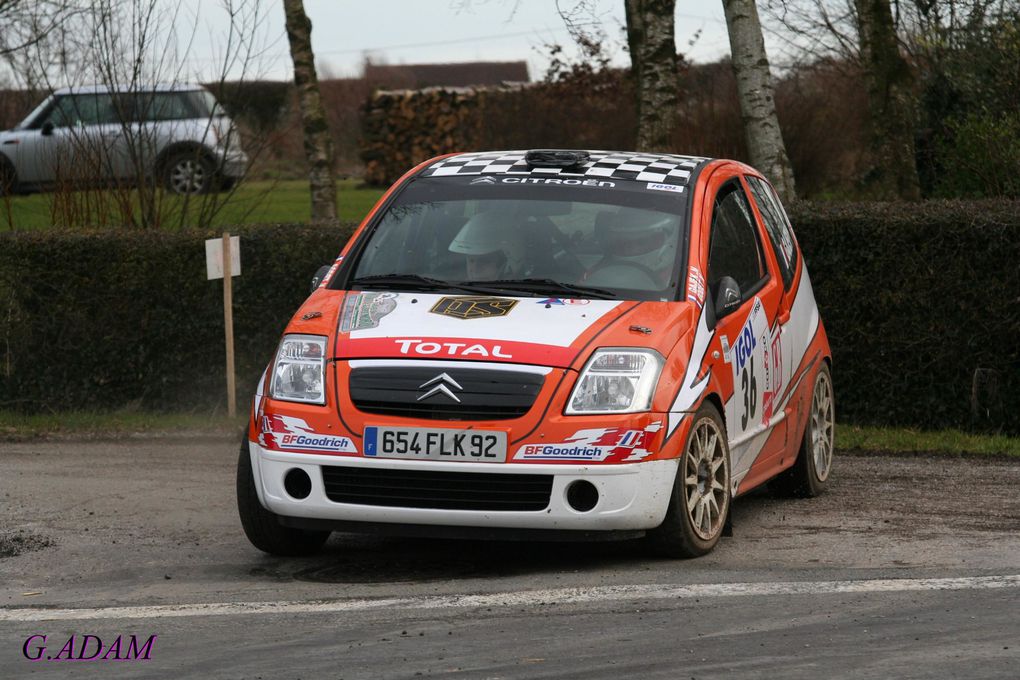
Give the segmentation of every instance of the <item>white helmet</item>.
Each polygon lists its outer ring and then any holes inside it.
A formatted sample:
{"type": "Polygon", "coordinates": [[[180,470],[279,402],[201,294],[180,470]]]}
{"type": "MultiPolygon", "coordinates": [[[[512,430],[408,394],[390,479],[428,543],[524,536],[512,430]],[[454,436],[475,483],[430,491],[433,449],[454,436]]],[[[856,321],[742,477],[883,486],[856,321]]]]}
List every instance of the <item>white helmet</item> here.
{"type": "Polygon", "coordinates": [[[517,275],[523,273],[524,265],[525,248],[522,237],[512,216],[500,211],[489,211],[475,214],[459,231],[448,247],[450,252],[471,256],[484,256],[500,252],[505,256],[504,275],[517,275]]]}
{"type": "Polygon", "coordinates": [[[607,216],[609,222],[601,231],[600,237],[603,241],[607,259],[614,261],[624,261],[642,265],[655,272],[672,268],[675,260],[679,229],[674,216],[642,209],[623,208],[615,215],[607,216]]]}

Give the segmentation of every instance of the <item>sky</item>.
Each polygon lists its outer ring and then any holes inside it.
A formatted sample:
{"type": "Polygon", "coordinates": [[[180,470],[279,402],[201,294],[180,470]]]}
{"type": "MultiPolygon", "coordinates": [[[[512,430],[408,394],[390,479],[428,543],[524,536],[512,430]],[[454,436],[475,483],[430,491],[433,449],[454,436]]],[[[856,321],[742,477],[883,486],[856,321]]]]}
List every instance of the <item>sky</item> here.
{"type": "MultiPolygon", "coordinates": [[[[573,44],[556,7],[571,9],[577,0],[465,0],[304,0],[305,10],[313,24],[312,40],[320,77],[357,77],[365,58],[386,64],[527,60],[532,80],[541,79],[549,62],[543,46],[552,43],[573,44]]],[[[229,24],[223,0],[183,0],[181,24],[196,29],[186,52],[186,68],[197,81],[213,80],[220,71],[229,24]]],[[[675,32],[678,50],[699,63],[714,61],[730,54],[721,0],[677,0],[675,32]]],[[[262,11],[257,33],[259,64],[248,69],[264,79],[290,80],[292,72],[285,32],[282,0],[260,0],[262,11]]],[[[630,63],[622,47],[625,43],[623,0],[590,0],[607,36],[607,50],[616,66],[630,63]]]]}

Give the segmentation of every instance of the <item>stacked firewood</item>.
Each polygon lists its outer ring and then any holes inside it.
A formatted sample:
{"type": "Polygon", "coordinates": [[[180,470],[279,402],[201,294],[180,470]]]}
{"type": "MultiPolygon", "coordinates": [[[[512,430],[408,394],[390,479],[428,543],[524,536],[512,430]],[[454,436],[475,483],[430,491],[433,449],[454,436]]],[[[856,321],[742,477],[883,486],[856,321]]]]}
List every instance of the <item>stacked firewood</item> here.
{"type": "Polygon", "coordinates": [[[361,157],[365,164],[365,182],[374,185],[389,185],[412,167],[432,157],[447,153],[478,149],[481,142],[481,115],[488,92],[481,88],[429,88],[421,90],[380,91],[370,97],[363,110],[361,150],[361,157]]]}

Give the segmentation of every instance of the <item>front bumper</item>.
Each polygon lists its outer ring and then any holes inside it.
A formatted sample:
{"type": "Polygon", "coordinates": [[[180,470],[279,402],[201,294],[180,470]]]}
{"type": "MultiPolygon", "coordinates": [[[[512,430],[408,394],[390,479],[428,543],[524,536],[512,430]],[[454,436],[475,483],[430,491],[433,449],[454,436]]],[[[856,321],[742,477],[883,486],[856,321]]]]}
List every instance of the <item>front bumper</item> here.
{"type": "Polygon", "coordinates": [[[674,459],[610,465],[466,463],[355,458],[284,452],[266,449],[252,440],[249,444],[253,474],[260,503],[269,510],[283,517],[333,521],[411,525],[497,528],[535,530],[604,531],[644,530],[656,527],[663,521],[674,483],[678,461],[674,459]],[[326,496],[321,466],[365,466],[379,470],[527,474],[554,475],[548,507],[538,511],[461,510],[395,507],[334,502],[326,496]],[[575,480],[587,480],[600,492],[597,504],[590,511],[580,512],[570,507],[567,501],[567,486],[575,480]],[[293,468],[302,468],[311,480],[311,493],[300,501],[292,497],[284,489],[284,475],[293,468]]]}

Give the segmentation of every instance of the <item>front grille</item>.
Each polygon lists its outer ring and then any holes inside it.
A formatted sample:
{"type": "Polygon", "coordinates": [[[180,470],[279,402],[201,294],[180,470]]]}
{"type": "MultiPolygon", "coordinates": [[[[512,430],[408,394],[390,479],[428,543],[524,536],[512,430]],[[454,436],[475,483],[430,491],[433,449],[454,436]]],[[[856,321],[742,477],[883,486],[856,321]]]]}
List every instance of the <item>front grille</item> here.
{"type": "Polygon", "coordinates": [[[544,375],[517,371],[466,368],[386,367],[357,367],[350,372],[349,391],[352,402],[361,412],[434,420],[493,420],[517,418],[526,414],[533,404],[544,383],[544,375]],[[438,385],[446,388],[425,397],[438,385]]]}
{"type": "Polygon", "coordinates": [[[418,471],[356,467],[322,466],[322,473],[326,495],[331,501],[352,504],[393,507],[462,510],[507,511],[542,511],[549,505],[553,475],[418,471]]]}

